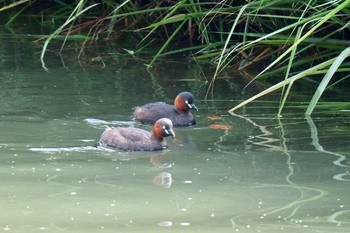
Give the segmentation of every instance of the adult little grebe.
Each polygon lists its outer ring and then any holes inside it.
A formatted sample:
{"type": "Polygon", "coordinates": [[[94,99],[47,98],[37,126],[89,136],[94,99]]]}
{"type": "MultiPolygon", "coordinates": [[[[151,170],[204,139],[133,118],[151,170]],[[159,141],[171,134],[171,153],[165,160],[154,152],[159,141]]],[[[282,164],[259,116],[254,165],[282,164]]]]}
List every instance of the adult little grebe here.
{"type": "Polygon", "coordinates": [[[190,109],[194,109],[198,112],[198,109],[195,104],[193,95],[189,92],[182,92],[177,95],[174,101],[174,105],[167,104],[163,102],[159,102],[146,104],[140,107],[136,107],[133,115],[134,115],[135,120],[142,122],[140,123],[152,124],[159,119],[164,117],[169,118],[172,122],[174,126],[187,126],[196,124],[195,118],[189,110],[190,109]]]}
{"type": "Polygon", "coordinates": [[[126,128],[122,127],[114,128],[107,128],[102,134],[98,145],[104,146],[111,147],[126,151],[150,151],[161,150],[166,148],[166,142],[164,137],[171,136],[175,136],[173,129],[173,125],[170,119],[165,118],[161,118],[155,122],[151,132],[146,131],[142,129],[134,128],[126,128]]]}

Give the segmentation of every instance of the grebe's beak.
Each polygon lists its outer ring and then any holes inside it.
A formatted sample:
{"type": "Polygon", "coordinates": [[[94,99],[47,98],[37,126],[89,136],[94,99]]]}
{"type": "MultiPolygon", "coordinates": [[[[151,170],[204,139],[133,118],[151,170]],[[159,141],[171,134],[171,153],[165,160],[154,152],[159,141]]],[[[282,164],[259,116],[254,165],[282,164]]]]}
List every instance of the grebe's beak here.
{"type": "Polygon", "coordinates": [[[194,103],[190,104],[188,104],[188,107],[192,109],[196,109],[194,110],[198,111],[198,109],[194,103]]]}
{"type": "Polygon", "coordinates": [[[186,104],[188,108],[193,109],[195,109],[197,112],[198,110],[197,106],[193,103],[191,103],[187,100],[186,99],[185,104],[186,104]]]}
{"type": "Polygon", "coordinates": [[[172,136],[175,137],[175,133],[174,133],[173,129],[164,129],[164,131],[168,136],[172,136]]]}
{"type": "Polygon", "coordinates": [[[189,103],[188,99],[187,101],[186,99],[185,104],[189,107],[187,108],[194,109],[197,111],[198,111],[198,109],[194,103],[189,103]]]}

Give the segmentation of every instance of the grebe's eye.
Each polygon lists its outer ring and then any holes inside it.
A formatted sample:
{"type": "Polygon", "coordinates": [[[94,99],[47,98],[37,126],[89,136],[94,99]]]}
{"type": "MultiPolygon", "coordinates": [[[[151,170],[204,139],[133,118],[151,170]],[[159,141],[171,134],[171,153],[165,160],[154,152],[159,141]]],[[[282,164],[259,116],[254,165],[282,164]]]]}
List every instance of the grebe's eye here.
{"type": "Polygon", "coordinates": [[[165,134],[169,135],[169,132],[165,125],[162,126],[164,133],[165,131],[165,134]]]}
{"type": "Polygon", "coordinates": [[[185,102],[185,103],[191,110],[193,108],[192,103],[191,105],[187,99],[185,102]]]}

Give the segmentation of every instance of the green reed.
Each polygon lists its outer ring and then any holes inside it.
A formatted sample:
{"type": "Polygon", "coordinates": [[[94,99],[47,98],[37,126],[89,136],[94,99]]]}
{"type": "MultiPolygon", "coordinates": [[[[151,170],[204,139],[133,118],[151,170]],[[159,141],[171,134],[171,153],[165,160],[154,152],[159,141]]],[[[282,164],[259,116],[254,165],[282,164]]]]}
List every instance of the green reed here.
{"type": "MultiPolygon", "coordinates": [[[[150,46],[161,45],[146,66],[150,68],[155,65],[160,58],[174,54],[187,54],[193,59],[201,63],[211,63],[215,68],[215,73],[209,84],[207,96],[211,93],[217,76],[226,69],[247,71],[260,69],[253,81],[271,76],[281,77],[280,86],[283,90],[280,102],[280,114],[290,91],[295,77],[304,77],[305,72],[309,75],[319,74],[320,70],[314,68],[321,64],[325,64],[321,73],[330,70],[328,78],[349,71],[349,64],[344,61],[349,54],[347,49],[350,45],[349,31],[350,11],[350,0],[336,0],[332,1],[320,0],[297,1],[293,0],[238,0],[207,1],[191,0],[169,1],[119,1],[103,0],[97,3],[85,0],[74,1],[69,4],[63,1],[53,0],[51,4],[41,9],[39,1],[18,0],[0,9],[0,12],[15,9],[7,24],[11,24],[22,14],[27,14],[34,8],[40,8],[40,15],[45,19],[56,18],[63,21],[54,32],[43,37],[44,41],[41,58],[45,69],[44,56],[49,45],[52,40],[64,37],[64,42],[71,39],[76,39],[77,34],[84,35],[84,42],[81,49],[89,42],[98,42],[102,39],[113,40],[120,38],[125,34],[132,33],[134,38],[138,40],[131,51],[133,56],[150,46]],[[336,61],[342,60],[336,65],[331,65],[336,61]]],[[[307,114],[311,114],[313,108],[309,107],[307,114]]],[[[315,98],[310,102],[317,103],[319,98],[315,98]]],[[[321,88],[320,95],[326,89],[321,88]]],[[[61,50],[65,49],[63,44],[61,50]]]]}

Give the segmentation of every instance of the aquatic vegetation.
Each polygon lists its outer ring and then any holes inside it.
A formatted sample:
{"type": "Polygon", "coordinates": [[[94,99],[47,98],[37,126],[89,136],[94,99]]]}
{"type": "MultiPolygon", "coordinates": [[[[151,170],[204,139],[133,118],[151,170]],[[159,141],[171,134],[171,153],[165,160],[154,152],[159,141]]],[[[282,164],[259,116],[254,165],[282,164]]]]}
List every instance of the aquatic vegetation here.
{"type": "MultiPolygon", "coordinates": [[[[325,90],[328,84],[333,76],[337,71],[341,72],[344,70],[339,70],[339,67],[345,59],[350,56],[350,47],[342,52],[337,58],[330,59],[318,65],[316,65],[289,78],[286,79],[274,85],[254,96],[243,102],[230,110],[229,112],[232,113],[237,109],[258,98],[262,96],[272,92],[283,87],[288,86],[288,90],[284,93],[284,97],[281,106],[279,110],[278,115],[280,115],[289,93],[290,89],[295,81],[302,78],[313,75],[317,75],[321,74],[326,73],[322,81],[319,85],[305,113],[307,115],[311,115],[320,97],[325,90]]],[[[349,69],[345,69],[345,71],[349,71],[349,69]]]]}
{"type": "MultiPolygon", "coordinates": [[[[41,4],[37,1],[28,1],[18,0],[0,8],[0,11],[13,11],[6,24],[11,26],[21,14],[33,13],[32,17],[40,16],[40,22],[44,25],[50,22],[62,22],[55,30],[42,38],[44,42],[41,56],[42,64],[45,69],[45,54],[51,41],[63,36],[62,51],[67,40],[76,39],[79,34],[82,42],[80,55],[87,44],[93,42],[98,43],[102,40],[121,40],[127,34],[132,34],[133,44],[124,50],[134,57],[151,46],[158,46],[147,65],[150,69],[161,57],[177,54],[186,54],[198,63],[205,64],[212,64],[216,71],[208,85],[207,98],[212,91],[217,76],[225,70],[245,71],[260,69],[258,73],[252,80],[262,79],[273,76],[282,78],[278,85],[282,90],[280,114],[282,110],[289,92],[294,81],[307,76],[328,73],[317,92],[318,97],[314,97],[306,114],[311,114],[313,108],[332,76],[340,76],[344,79],[348,78],[349,64],[346,59],[349,55],[347,48],[350,44],[349,22],[350,16],[350,0],[318,1],[273,0],[269,1],[256,0],[226,1],[209,1],[205,2],[192,0],[170,1],[116,1],[104,0],[98,3],[84,0],[67,2],[53,1],[49,5],[41,4]],[[318,65],[322,66],[319,70],[318,65]]],[[[273,91],[274,85],[268,90],[273,91]]]]}

